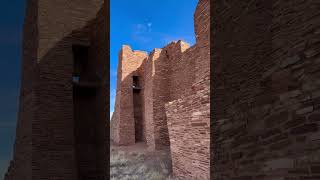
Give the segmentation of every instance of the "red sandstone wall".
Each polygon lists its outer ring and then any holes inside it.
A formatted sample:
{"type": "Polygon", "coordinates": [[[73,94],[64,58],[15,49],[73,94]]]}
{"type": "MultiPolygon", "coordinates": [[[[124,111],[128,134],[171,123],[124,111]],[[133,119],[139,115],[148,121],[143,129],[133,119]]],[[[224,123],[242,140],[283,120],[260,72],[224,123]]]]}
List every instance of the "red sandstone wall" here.
{"type": "MultiPolygon", "coordinates": [[[[108,127],[107,122],[109,119],[107,115],[109,111],[109,103],[106,98],[109,93],[109,74],[107,70],[108,64],[107,57],[109,54],[109,43],[106,38],[107,32],[106,16],[108,13],[104,6],[103,6],[99,12],[98,11],[97,17],[90,26],[91,56],[90,58],[91,62],[89,63],[91,75],[98,81],[99,85],[96,90],[96,95],[94,101],[94,110],[91,111],[95,113],[96,120],[89,121],[90,124],[94,122],[93,131],[96,136],[91,142],[96,149],[92,153],[90,152],[84,151],[87,160],[88,158],[90,163],[86,163],[83,167],[87,172],[87,178],[106,180],[108,179],[109,169],[107,169],[109,163],[108,162],[109,158],[107,156],[108,148],[106,142],[110,139],[106,132],[108,127]]],[[[82,132],[84,135],[89,135],[83,132],[82,132]]]]}
{"type": "Polygon", "coordinates": [[[153,79],[155,73],[154,70],[154,61],[159,58],[161,51],[160,49],[155,49],[145,61],[144,66],[145,64],[144,83],[144,114],[146,130],[146,140],[147,144],[150,149],[155,149],[155,136],[153,112],[153,79]]]}
{"type": "Polygon", "coordinates": [[[115,117],[112,123],[116,130],[114,130],[112,134],[114,142],[121,145],[135,144],[135,129],[134,125],[133,102],[133,88],[132,90],[133,81],[132,76],[137,74],[140,78],[144,76],[137,70],[142,64],[144,59],[148,56],[146,52],[138,51],[134,51],[128,46],[123,46],[119,56],[118,72],[117,91],[115,109],[115,117]]]}
{"type": "Polygon", "coordinates": [[[168,119],[168,125],[170,137],[171,151],[173,174],[180,179],[210,179],[210,112],[210,104],[209,100],[210,96],[210,77],[208,76],[201,81],[193,85],[194,90],[191,92],[182,94],[181,99],[175,100],[166,104],[166,107],[168,119]]]}
{"type": "MultiPolygon", "coordinates": [[[[188,49],[189,45],[181,41],[177,41],[170,44],[162,49],[158,49],[151,53],[149,57],[144,56],[137,62],[136,57],[132,54],[132,50],[128,47],[124,47],[129,49],[121,53],[119,59],[126,58],[119,62],[118,72],[117,93],[114,117],[115,121],[111,121],[112,125],[115,129],[111,132],[114,142],[120,142],[120,125],[127,123],[131,123],[130,127],[133,128],[132,120],[130,115],[132,110],[131,89],[128,89],[128,94],[124,95],[123,87],[131,87],[132,82],[131,78],[132,74],[128,75],[129,73],[138,74],[141,78],[141,84],[143,88],[142,94],[144,110],[144,128],[141,130],[144,135],[149,146],[153,149],[161,149],[169,146],[169,136],[167,126],[167,119],[165,111],[165,103],[175,99],[181,96],[181,91],[190,90],[195,78],[194,68],[197,51],[195,47],[188,49]],[[127,116],[122,123],[120,116],[127,116]],[[124,108],[120,107],[121,102],[125,102],[124,108]],[[123,76],[128,76],[128,78],[123,78],[123,76]],[[127,101],[123,99],[128,97],[127,101]],[[126,59],[134,59],[130,61],[126,59]]],[[[129,130],[126,129],[127,133],[132,136],[133,132],[127,132],[133,130],[129,128],[129,130]]]]}
{"type": "Polygon", "coordinates": [[[154,66],[155,74],[153,78],[153,117],[154,129],[156,146],[157,146],[157,138],[160,147],[169,145],[168,139],[169,137],[166,113],[164,104],[170,101],[180,98],[182,92],[191,91],[192,84],[203,79],[204,76],[209,74],[210,70],[209,38],[209,1],[199,1],[198,7],[195,13],[195,26],[197,37],[197,44],[190,48],[187,43],[180,41],[172,43],[163,48],[159,57],[160,58],[154,60],[154,66]]]}
{"type": "MultiPolygon", "coordinates": [[[[74,138],[72,81],[73,58],[72,53],[72,44],[83,43],[92,40],[94,45],[103,48],[106,44],[104,36],[106,28],[100,28],[105,25],[105,15],[103,11],[100,11],[98,20],[94,23],[89,25],[88,21],[94,19],[103,1],[78,1],[70,2],[59,0],[61,1],[29,1],[24,34],[24,50],[22,86],[16,142],[13,162],[8,171],[8,175],[5,180],[40,179],[78,179],[77,173],[74,138]],[[95,32],[90,28],[95,27],[100,27],[95,32]],[[82,6],[86,8],[78,9],[76,9],[82,6]],[[28,144],[21,144],[22,141],[28,144]]],[[[91,49],[90,53],[93,61],[104,61],[99,58],[106,58],[106,51],[101,49],[91,49]]],[[[105,147],[104,129],[98,129],[101,139],[97,139],[99,146],[100,152],[105,152],[105,147]]],[[[104,167],[106,161],[97,163],[101,170],[97,169],[94,176],[99,176],[103,179],[106,178],[104,167]]],[[[98,101],[101,108],[105,109],[107,103],[102,101],[98,101]]],[[[102,161],[105,157],[103,153],[96,152],[102,161]]],[[[106,69],[98,69],[96,71],[105,73],[106,69]]],[[[104,116],[105,112],[96,114],[101,117],[104,116]]],[[[99,92],[106,91],[106,88],[101,88],[99,92]]],[[[96,63],[97,67],[106,63],[96,63]]],[[[100,120],[101,125],[105,123],[105,116],[102,124],[100,120]]],[[[104,97],[106,93],[101,93],[104,97]]]]}
{"type": "Polygon", "coordinates": [[[145,81],[144,92],[145,112],[147,137],[149,147],[156,149],[168,148],[170,144],[167,121],[167,117],[165,111],[165,103],[175,99],[181,96],[181,91],[190,90],[194,79],[194,66],[195,62],[192,58],[188,58],[196,52],[188,50],[189,45],[181,41],[171,43],[162,49],[155,49],[145,61],[144,68],[145,68],[144,75],[145,81]]]}
{"type": "Polygon", "coordinates": [[[256,1],[252,4],[242,1],[231,1],[227,4],[217,1],[213,8],[215,13],[214,24],[219,24],[214,30],[215,38],[213,48],[215,53],[213,70],[214,76],[213,83],[215,87],[212,100],[213,106],[213,122],[215,137],[213,146],[214,150],[213,170],[214,178],[219,180],[240,179],[252,180],[273,179],[319,179],[319,150],[320,144],[319,121],[320,117],[319,80],[319,26],[320,18],[319,3],[311,0],[304,0],[287,1],[275,0],[277,1],[256,1]]]}
{"type": "Polygon", "coordinates": [[[195,51],[192,51],[193,48],[189,48],[189,44],[186,43],[182,41],[177,41],[179,42],[173,42],[164,47],[162,52],[164,53],[163,57],[166,57],[168,62],[166,67],[168,70],[167,75],[169,78],[168,83],[169,81],[169,86],[165,89],[171,93],[168,94],[168,98],[164,101],[166,102],[177,99],[181,96],[180,92],[190,88],[195,78],[194,63],[195,63],[194,59],[190,58],[195,51]]]}
{"type": "Polygon", "coordinates": [[[153,100],[153,117],[155,148],[157,149],[161,149],[169,146],[169,138],[167,124],[167,120],[165,112],[165,102],[169,101],[170,95],[169,85],[170,83],[170,61],[168,57],[166,50],[162,50],[160,54],[159,58],[153,60],[153,71],[154,71],[152,88],[153,100]]]}
{"type": "Polygon", "coordinates": [[[141,101],[141,107],[140,107],[142,119],[140,121],[141,125],[141,129],[140,130],[136,129],[141,133],[142,138],[142,142],[147,142],[147,132],[146,119],[145,115],[146,115],[145,111],[145,107],[146,105],[144,100],[145,98],[145,86],[146,82],[145,78],[146,66],[146,62],[148,59],[148,57],[145,57],[143,61],[139,68],[136,70],[136,74],[139,75],[139,81],[141,89],[139,97],[139,101],[141,101]]]}
{"type": "Polygon", "coordinates": [[[57,0],[53,1],[41,0],[37,0],[38,6],[39,17],[38,18],[39,36],[39,40],[38,59],[39,60],[57,43],[77,29],[79,29],[87,25],[87,22],[95,18],[98,12],[102,6],[104,0],[92,0],[88,1],[84,0],[57,0]]]}
{"type": "Polygon", "coordinates": [[[119,57],[117,73],[117,81],[116,96],[114,110],[110,124],[111,127],[110,132],[111,140],[114,142],[120,142],[120,134],[119,128],[120,124],[119,116],[120,118],[120,104],[121,90],[122,72],[122,61],[120,61],[121,57],[121,53],[119,53],[119,57]]]}
{"type": "MultiPolygon", "coordinates": [[[[184,89],[177,90],[180,94],[179,99],[173,101],[166,104],[166,111],[168,118],[168,125],[170,137],[172,163],[173,167],[173,172],[175,176],[181,179],[210,179],[210,94],[210,50],[209,31],[210,27],[209,23],[210,11],[210,6],[209,1],[204,0],[200,0],[195,13],[195,27],[197,43],[183,54],[182,59],[185,63],[189,63],[187,67],[192,67],[194,73],[190,80],[186,81],[184,89]]],[[[182,75],[186,76],[189,71],[182,71],[182,75]]],[[[175,78],[179,80],[179,73],[175,78]]]]}
{"type": "Polygon", "coordinates": [[[196,72],[195,77],[195,82],[196,82],[200,81],[210,73],[210,36],[211,31],[210,30],[210,0],[199,0],[194,17],[194,25],[196,37],[196,45],[194,53],[197,53],[195,69],[196,72]]]}

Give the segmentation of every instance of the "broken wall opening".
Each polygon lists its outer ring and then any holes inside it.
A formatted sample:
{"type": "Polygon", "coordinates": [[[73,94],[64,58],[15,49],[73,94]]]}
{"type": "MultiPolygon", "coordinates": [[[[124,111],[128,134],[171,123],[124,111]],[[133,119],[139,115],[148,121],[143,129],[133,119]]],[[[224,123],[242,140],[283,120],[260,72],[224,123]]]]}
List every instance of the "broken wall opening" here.
{"type": "Polygon", "coordinates": [[[94,86],[90,86],[89,75],[93,73],[88,69],[89,59],[89,51],[90,47],[81,45],[74,45],[73,48],[74,61],[73,82],[73,96],[74,118],[74,131],[75,149],[77,166],[78,178],[79,180],[83,180],[96,177],[97,172],[98,150],[97,143],[97,139],[98,139],[96,130],[97,126],[97,104],[96,100],[97,90],[94,86]]]}
{"type": "Polygon", "coordinates": [[[133,86],[132,84],[133,90],[133,107],[134,113],[135,131],[135,142],[145,142],[145,138],[143,132],[143,118],[142,113],[143,115],[142,109],[142,101],[141,88],[139,80],[139,76],[132,76],[133,80],[133,86]]]}

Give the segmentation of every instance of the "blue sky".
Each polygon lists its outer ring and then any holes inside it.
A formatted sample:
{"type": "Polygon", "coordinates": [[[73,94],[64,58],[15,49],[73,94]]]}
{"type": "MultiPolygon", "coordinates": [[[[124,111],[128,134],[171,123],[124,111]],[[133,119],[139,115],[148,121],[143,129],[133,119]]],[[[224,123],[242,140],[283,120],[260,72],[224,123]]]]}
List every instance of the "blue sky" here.
{"type": "MultiPolygon", "coordinates": [[[[193,23],[193,15],[198,0],[136,0],[124,0],[120,1],[116,0],[111,0],[110,35],[111,39],[110,46],[111,44],[110,55],[111,63],[110,71],[111,75],[110,82],[111,86],[110,89],[110,113],[113,109],[116,89],[116,77],[118,57],[118,52],[123,44],[127,44],[136,50],[142,50],[150,52],[154,48],[161,48],[171,41],[181,39],[193,44],[195,41],[193,23]]],[[[25,4],[26,0],[4,0],[4,4],[0,7],[0,94],[0,179],[2,179],[12,155],[13,146],[15,134],[15,129],[17,118],[18,103],[20,80],[20,76],[22,36],[22,30],[25,11],[25,4]]]]}
{"type": "Polygon", "coordinates": [[[116,78],[118,58],[118,54],[121,47],[124,44],[130,45],[133,50],[141,50],[150,52],[155,48],[161,48],[170,42],[176,40],[183,40],[187,42],[191,45],[195,43],[194,27],[193,20],[193,15],[195,11],[198,0],[133,0],[111,0],[110,5],[111,10],[110,25],[110,48],[110,109],[110,115],[114,110],[114,106],[116,90],[116,78]]]}
{"type": "Polygon", "coordinates": [[[12,154],[15,131],[16,120],[18,105],[19,90],[20,82],[20,73],[21,51],[22,29],[25,11],[25,0],[4,0],[0,9],[0,79],[0,147],[0,179],[2,179],[12,154]]]}

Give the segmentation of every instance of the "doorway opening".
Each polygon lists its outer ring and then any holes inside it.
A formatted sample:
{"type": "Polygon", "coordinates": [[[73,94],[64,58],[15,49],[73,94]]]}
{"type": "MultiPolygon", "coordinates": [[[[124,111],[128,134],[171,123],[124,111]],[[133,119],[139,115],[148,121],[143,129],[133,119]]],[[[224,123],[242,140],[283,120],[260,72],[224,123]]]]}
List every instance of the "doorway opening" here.
{"type": "Polygon", "coordinates": [[[75,153],[78,175],[78,180],[84,180],[96,177],[97,173],[97,165],[98,159],[97,155],[98,153],[96,128],[97,124],[97,119],[96,115],[97,103],[96,90],[93,86],[88,86],[88,77],[90,74],[88,66],[89,62],[89,46],[73,45],[73,59],[74,63],[72,79],[73,83],[73,98],[74,120],[74,133],[75,149],[75,153]]]}
{"type": "Polygon", "coordinates": [[[133,78],[133,105],[134,113],[135,131],[135,142],[144,142],[144,138],[143,131],[144,131],[143,126],[142,107],[142,106],[141,87],[139,81],[139,76],[132,76],[133,78]]]}

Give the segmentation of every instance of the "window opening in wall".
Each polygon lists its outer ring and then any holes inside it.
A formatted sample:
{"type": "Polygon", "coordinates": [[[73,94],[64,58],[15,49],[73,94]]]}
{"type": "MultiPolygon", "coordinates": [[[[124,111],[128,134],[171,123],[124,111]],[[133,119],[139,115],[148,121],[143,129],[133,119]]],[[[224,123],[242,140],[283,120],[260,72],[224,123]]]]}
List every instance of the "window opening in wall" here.
{"type": "Polygon", "coordinates": [[[72,79],[74,83],[80,83],[81,79],[82,79],[81,77],[83,74],[85,70],[85,66],[87,65],[88,61],[88,56],[89,48],[88,46],[78,45],[73,45],[72,50],[73,48],[74,66],[73,71],[73,75],[72,79]]]}
{"type": "Polygon", "coordinates": [[[134,112],[135,130],[135,141],[138,142],[144,142],[143,126],[142,107],[142,98],[140,92],[141,87],[140,86],[139,81],[139,77],[137,76],[133,76],[133,85],[132,83],[133,89],[133,108],[134,112]]]}
{"type": "Polygon", "coordinates": [[[78,45],[73,45],[72,50],[73,48],[73,56],[74,58],[72,79],[73,85],[77,86],[78,88],[82,88],[83,90],[88,92],[93,93],[98,86],[98,82],[96,76],[96,72],[95,72],[93,67],[89,65],[89,52],[90,46],[78,45]]]}
{"type": "Polygon", "coordinates": [[[137,90],[141,89],[139,82],[139,77],[137,76],[133,76],[133,89],[137,89],[137,90]]]}
{"type": "Polygon", "coordinates": [[[94,69],[90,69],[89,65],[89,46],[74,45],[73,48],[73,72],[72,76],[73,84],[73,113],[74,136],[75,156],[77,164],[78,179],[93,179],[89,177],[96,177],[91,173],[97,171],[97,162],[99,151],[97,146],[98,136],[97,132],[98,120],[97,112],[98,106],[97,96],[96,89],[88,85],[88,80],[90,75],[94,69]]]}

